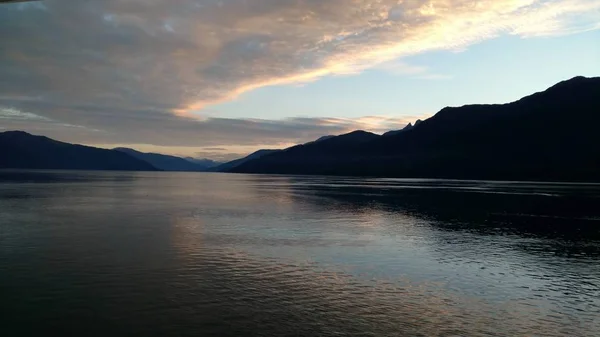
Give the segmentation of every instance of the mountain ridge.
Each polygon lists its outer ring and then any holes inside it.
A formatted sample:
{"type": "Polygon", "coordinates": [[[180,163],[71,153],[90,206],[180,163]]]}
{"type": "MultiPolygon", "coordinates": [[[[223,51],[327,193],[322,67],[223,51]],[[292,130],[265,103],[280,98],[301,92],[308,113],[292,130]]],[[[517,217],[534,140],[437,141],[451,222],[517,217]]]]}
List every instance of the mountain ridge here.
{"type": "MultiPolygon", "coordinates": [[[[443,108],[433,116],[404,132],[374,138],[365,142],[350,145],[333,152],[323,146],[325,142],[314,144],[311,153],[305,151],[301,153],[286,151],[246,163],[231,171],[244,173],[351,175],[397,177],[480,179],[600,180],[600,153],[595,149],[600,142],[600,138],[594,128],[600,120],[600,78],[578,77],[555,84],[545,90],[524,97],[516,101],[504,104],[470,105],[443,108]],[[566,117],[578,119],[576,127],[565,128],[566,117]]],[[[328,140],[333,141],[342,135],[328,140]]]]}
{"type": "Polygon", "coordinates": [[[260,158],[260,157],[268,155],[272,153],[278,152],[283,150],[275,149],[260,149],[244,157],[233,160],[219,165],[211,168],[210,167],[209,171],[214,172],[227,172],[244,163],[248,161],[260,158]]]}
{"type": "Polygon", "coordinates": [[[202,165],[177,156],[167,155],[156,153],[148,153],[142,152],[129,148],[120,147],[113,150],[125,153],[136,158],[144,161],[161,170],[168,171],[193,172],[203,172],[208,170],[211,166],[202,165]]]}
{"type": "Polygon", "coordinates": [[[27,169],[53,169],[76,170],[122,170],[145,171],[157,171],[156,167],[122,152],[82,145],[62,142],[43,136],[33,135],[23,131],[6,131],[0,133],[0,168],[27,169]]]}

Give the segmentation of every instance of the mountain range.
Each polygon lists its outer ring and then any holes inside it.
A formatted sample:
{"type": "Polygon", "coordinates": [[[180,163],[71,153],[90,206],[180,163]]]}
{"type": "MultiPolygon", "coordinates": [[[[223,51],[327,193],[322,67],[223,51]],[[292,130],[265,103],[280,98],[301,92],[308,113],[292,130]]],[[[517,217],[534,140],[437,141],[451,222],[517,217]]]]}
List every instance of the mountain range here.
{"type": "Polygon", "coordinates": [[[154,153],[143,153],[129,148],[103,149],[66,143],[20,131],[0,132],[0,168],[40,169],[197,171],[276,174],[301,174],[433,178],[521,180],[600,181],[600,134],[597,130],[600,123],[600,78],[577,77],[559,83],[546,90],[507,104],[483,105],[470,105],[444,108],[432,117],[380,135],[360,130],[337,136],[324,136],[314,141],[281,150],[260,150],[245,157],[224,164],[205,159],[184,158],[154,153]]]}
{"type": "Polygon", "coordinates": [[[312,143],[296,146],[246,162],[229,171],[241,173],[346,175],[363,176],[475,179],[531,180],[600,180],[600,134],[597,129],[600,124],[600,78],[578,77],[559,83],[546,90],[507,104],[483,105],[470,105],[444,108],[432,117],[407,128],[380,136],[362,130],[312,143]]]}
{"type": "Polygon", "coordinates": [[[243,164],[251,160],[257,159],[269,154],[277,152],[282,150],[267,149],[263,149],[255,152],[245,157],[230,161],[213,167],[209,169],[209,171],[216,172],[226,172],[230,171],[243,164]]]}
{"type": "Polygon", "coordinates": [[[33,135],[23,131],[0,132],[0,169],[50,169],[73,170],[112,170],[135,171],[158,171],[205,172],[225,172],[232,169],[245,162],[281,150],[259,150],[245,157],[228,162],[222,163],[207,159],[200,159],[188,157],[180,157],[155,153],[145,153],[133,149],[120,147],[111,150],[57,141],[44,136],[33,135]]]}
{"type": "Polygon", "coordinates": [[[220,163],[205,159],[183,158],[174,156],[155,153],[144,153],[128,148],[115,148],[114,150],[125,153],[133,157],[144,161],[150,164],[159,170],[170,171],[204,172],[205,171],[220,164],[220,163]]]}
{"type": "Polygon", "coordinates": [[[155,167],[145,161],[133,157],[122,152],[66,143],[54,140],[44,136],[37,136],[21,131],[9,131],[0,133],[0,168],[35,169],[94,170],[115,170],[138,171],[157,171],[155,167]]]}

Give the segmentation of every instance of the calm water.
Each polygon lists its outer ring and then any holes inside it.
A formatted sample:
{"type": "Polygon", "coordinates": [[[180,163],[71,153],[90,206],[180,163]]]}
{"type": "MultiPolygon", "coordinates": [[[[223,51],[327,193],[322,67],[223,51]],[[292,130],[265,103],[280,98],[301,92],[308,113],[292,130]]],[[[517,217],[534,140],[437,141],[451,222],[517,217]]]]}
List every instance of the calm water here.
{"type": "Polygon", "coordinates": [[[28,172],[0,172],[0,336],[348,336],[533,336],[600,336],[600,185],[471,182],[449,181],[168,173],[28,172]]]}

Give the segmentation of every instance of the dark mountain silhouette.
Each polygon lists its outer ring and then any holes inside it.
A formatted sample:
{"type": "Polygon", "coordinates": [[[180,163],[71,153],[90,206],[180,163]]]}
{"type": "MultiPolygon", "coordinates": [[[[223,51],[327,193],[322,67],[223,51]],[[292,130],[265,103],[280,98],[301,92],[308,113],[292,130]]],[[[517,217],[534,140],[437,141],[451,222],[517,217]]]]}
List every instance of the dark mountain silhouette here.
{"type": "Polygon", "coordinates": [[[227,172],[250,160],[257,159],[272,153],[276,153],[282,150],[270,149],[261,149],[245,157],[241,158],[221,164],[217,166],[208,169],[213,172],[227,172]]]}
{"type": "Polygon", "coordinates": [[[9,131],[0,133],[0,168],[37,169],[93,170],[124,170],[147,171],[156,171],[156,167],[122,152],[60,142],[43,136],[37,136],[21,131],[9,131]]]}
{"type": "Polygon", "coordinates": [[[230,171],[237,172],[268,173],[282,173],[315,174],[325,167],[330,167],[337,166],[337,162],[342,162],[349,158],[353,158],[353,160],[360,160],[363,156],[360,152],[363,145],[382,137],[376,134],[360,130],[346,134],[304,144],[294,146],[278,152],[269,154],[260,158],[251,160],[236,167],[230,171]]]}
{"type": "Polygon", "coordinates": [[[317,142],[329,139],[335,137],[335,135],[325,135],[327,136],[323,136],[314,141],[315,142],[317,142]]]}
{"type": "Polygon", "coordinates": [[[337,136],[333,135],[325,135],[327,136],[323,136],[315,140],[304,144],[304,145],[314,143],[323,141],[337,136]]]}
{"type": "Polygon", "coordinates": [[[198,164],[179,157],[154,153],[144,153],[128,148],[115,148],[114,150],[129,154],[131,156],[144,161],[161,170],[168,171],[179,171],[198,172],[205,171],[209,168],[205,165],[198,164]]]}
{"type": "Polygon", "coordinates": [[[410,123],[403,128],[399,130],[397,130],[389,131],[383,134],[383,136],[389,136],[398,134],[402,132],[407,131],[412,129],[418,125],[423,121],[419,119],[415,122],[414,126],[412,123],[410,123]]]}
{"type": "Polygon", "coordinates": [[[476,179],[552,180],[600,181],[600,134],[597,130],[600,123],[600,78],[578,77],[559,83],[545,91],[531,95],[512,103],[496,105],[470,105],[454,108],[444,108],[434,116],[405,131],[385,136],[364,136],[362,141],[346,141],[354,138],[356,133],[347,134],[309,145],[295,147],[247,162],[235,168],[232,172],[261,173],[311,174],[476,179]]]}
{"type": "MultiPolygon", "coordinates": [[[[249,161],[256,159],[275,153],[283,151],[279,149],[261,149],[245,157],[228,162],[214,167],[209,171],[220,172],[228,172],[241,165],[249,161]]],[[[321,137],[316,140],[303,144],[294,147],[301,147],[313,144],[327,140],[338,136],[331,135],[327,135],[321,137]]]]}

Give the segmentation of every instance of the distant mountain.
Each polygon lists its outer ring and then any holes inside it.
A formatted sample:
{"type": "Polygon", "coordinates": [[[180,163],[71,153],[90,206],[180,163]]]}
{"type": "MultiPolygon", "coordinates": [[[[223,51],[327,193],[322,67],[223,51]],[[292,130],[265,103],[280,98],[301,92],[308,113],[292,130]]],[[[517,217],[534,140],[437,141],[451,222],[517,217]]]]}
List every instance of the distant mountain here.
{"type": "Polygon", "coordinates": [[[195,163],[179,157],[154,153],[144,153],[128,148],[115,148],[114,150],[129,154],[131,156],[144,161],[161,170],[168,171],[177,171],[198,172],[205,171],[209,168],[205,165],[195,163]]]}
{"type": "Polygon", "coordinates": [[[284,150],[263,157],[250,160],[230,170],[234,172],[269,173],[284,173],[313,174],[335,164],[344,158],[355,158],[357,161],[362,155],[358,152],[362,145],[383,137],[376,134],[359,130],[350,133],[328,138],[327,139],[294,146],[284,150]]]}
{"type": "MultiPolygon", "coordinates": [[[[228,172],[241,165],[249,161],[256,159],[282,151],[278,149],[263,149],[255,152],[245,157],[221,164],[208,170],[218,172],[228,172]]],[[[294,147],[304,146],[320,142],[336,137],[337,136],[331,135],[327,135],[321,137],[316,140],[300,145],[294,147]]]]}
{"type": "Polygon", "coordinates": [[[600,124],[600,78],[578,77],[559,83],[543,92],[537,93],[512,103],[497,105],[471,105],[455,108],[444,108],[434,116],[405,131],[385,136],[369,135],[362,132],[339,136],[305,146],[296,146],[265,157],[249,161],[231,170],[235,172],[264,173],[350,175],[373,176],[477,179],[541,180],[580,181],[600,181],[600,133],[597,129],[600,124]]]}
{"type": "Polygon", "coordinates": [[[21,131],[8,131],[0,133],[0,168],[37,169],[91,170],[123,170],[146,171],[157,171],[154,166],[122,152],[60,142],[43,136],[37,136],[21,131]]]}
{"type": "Polygon", "coordinates": [[[227,172],[250,160],[257,159],[267,155],[281,151],[282,150],[267,149],[263,149],[255,152],[245,157],[228,162],[219,165],[215,167],[210,168],[210,171],[217,172],[227,172]]]}
{"type": "Polygon", "coordinates": [[[215,161],[209,159],[201,158],[184,157],[183,159],[187,160],[188,161],[201,166],[207,169],[223,164],[224,163],[215,161]]]}

